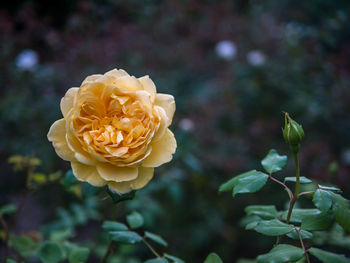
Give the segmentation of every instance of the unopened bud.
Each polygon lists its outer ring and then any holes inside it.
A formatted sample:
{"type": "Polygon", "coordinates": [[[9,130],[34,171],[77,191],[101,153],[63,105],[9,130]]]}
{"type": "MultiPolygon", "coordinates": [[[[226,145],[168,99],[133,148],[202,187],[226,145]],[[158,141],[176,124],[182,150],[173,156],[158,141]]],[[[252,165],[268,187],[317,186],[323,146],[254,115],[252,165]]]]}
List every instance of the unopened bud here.
{"type": "Polygon", "coordinates": [[[285,113],[285,126],[283,130],[283,136],[286,142],[289,144],[293,151],[297,152],[300,148],[300,144],[304,137],[304,132],[302,126],[295,121],[290,117],[288,113],[285,113]]]}

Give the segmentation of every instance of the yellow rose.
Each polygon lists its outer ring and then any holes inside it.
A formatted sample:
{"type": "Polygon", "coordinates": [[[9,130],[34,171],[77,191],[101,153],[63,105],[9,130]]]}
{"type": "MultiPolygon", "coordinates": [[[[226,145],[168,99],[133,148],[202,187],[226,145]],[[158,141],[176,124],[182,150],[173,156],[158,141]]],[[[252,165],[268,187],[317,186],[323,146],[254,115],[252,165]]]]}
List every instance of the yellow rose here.
{"type": "Polygon", "coordinates": [[[102,186],[107,185],[118,193],[126,193],[134,189],[139,189],[143,187],[153,178],[154,168],[171,160],[177,145],[173,134],[168,128],[171,123],[175,110],[175,104],[174,97],[170,95],[157,93],[153,81],[147,76],[136,78],[123,70],[114,69],[102,75],[92,75],[87,77],[79,88],[72,88],[67,91],[60,104],[63,118],[54,122],[48,133],[48,140],[52,142],[57,154],[63,159],[71,162],[73,172],[77,179],[87,182],[95,186],[102,186]]]}

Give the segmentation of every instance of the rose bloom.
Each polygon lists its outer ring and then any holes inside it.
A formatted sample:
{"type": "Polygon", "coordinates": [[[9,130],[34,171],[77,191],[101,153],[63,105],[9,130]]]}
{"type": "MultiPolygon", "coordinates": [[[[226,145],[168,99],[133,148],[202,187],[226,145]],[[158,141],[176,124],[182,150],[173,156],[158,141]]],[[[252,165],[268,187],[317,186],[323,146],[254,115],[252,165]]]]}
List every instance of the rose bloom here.
{"type": "Polygon", "coordinates": [[[143,187],[153,178],[154,168],[171,160],[177,145],[173,134],[168,128],[171,123],[175,110],[175,104],[174,97],[170,95],[157,93],[153,81],[147,76],[136,78],[123,70],[114,69],[102,75],[92,75],[87,77],[79,88],[72,88],[67,91],[60,104],[63,118],[54,122],[48,133],[48,140],[52,142],[56,152],[61,158],[71,163],[73,173],[78,180],[87,182],[94,186],[107,186],[119,193],[126,193],[134,189],[139,189],[143,187]]]}

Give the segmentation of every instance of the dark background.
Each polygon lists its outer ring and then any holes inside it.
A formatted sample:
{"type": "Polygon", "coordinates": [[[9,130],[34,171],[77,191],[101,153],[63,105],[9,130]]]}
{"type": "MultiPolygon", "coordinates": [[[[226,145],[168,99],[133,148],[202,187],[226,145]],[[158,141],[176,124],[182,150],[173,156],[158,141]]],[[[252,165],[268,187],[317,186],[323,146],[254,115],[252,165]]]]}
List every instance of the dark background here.
{"type": "MultiPolygon", "coordinates": [[[[147,227],[165,237],[169,243],[168,251],[192,263],[201,262],[212,250],[220,254],[225,262],[232,262],[241,257],[252,258],[269,250],[275,240],[244,229],[238,223],[247,204],[276,204],[281,209],[285,206],[287,194],[271,182],[259,193],[233,199],[229,193],[219,195],[217,191],[219,185],[238,173],[252,169],[261,169],[259,163],[271,147],[289,156],[288,146],[283,142],[281,131],[283,124],[282,111],[288,111],[304,128],[306,135],[301,151],[301,175],[320,181],[338,185],[349,198],[350,185],[350,101],[349,82],[350,60],[350,2],[346,0],[295,0],[183,1],[137,0],[123,1],[103,0],[99,1],[63,0],[58,1],[1,1],[0,17],[0,203],[12,202],[18,203],[25,190],[24,175],[13,172],[6,159],[14,154],[35,156],[43,160],[39,170],[46,173],[69,170],[69,164],[59,159],[45,137],[50,125],[61,116],[58,103],[67,89],[79,85],[87,75],[105,72],[114,68],[121,68],[136,76],[150,75],[157,87],[158,92],[173,94],[176,100],[177,109],[172,127],[178,141],[178,149],[173,161],[156,170],[156,178],[143,190],[139,191],[138,198],[132,204],[123,206],[118,217],[123,220],[125,213],[135,208],[146,216],[147,227]],[[330,173],[329,168],[331,163],[339,168],[330,173]],[[222,53],[224,47],[230,50],[226,57],[222,53]]],[[[41,231],[41,227],[55,219],[57,207],[66,207],[71,201],[57,186],[49,185],[31,196],[25,206],[15,231],[41,231]]],[[[98,220],[91,220],[77,230],[76,239],[83,242],[97,242],[91,237],[100,231],[98,220]]],[[[140,248],[126,252],[143,259],[151,257],[147,250],[140,248]]],[[[294,169],[290,158],[287,168],[280,176],[293,176],[294,169]]],[[[109,208],[101,204],[100,211],[106,218],[110,213],[109,208]]],[[[332,249],[347,254],[347,247],[332,249]]]]}

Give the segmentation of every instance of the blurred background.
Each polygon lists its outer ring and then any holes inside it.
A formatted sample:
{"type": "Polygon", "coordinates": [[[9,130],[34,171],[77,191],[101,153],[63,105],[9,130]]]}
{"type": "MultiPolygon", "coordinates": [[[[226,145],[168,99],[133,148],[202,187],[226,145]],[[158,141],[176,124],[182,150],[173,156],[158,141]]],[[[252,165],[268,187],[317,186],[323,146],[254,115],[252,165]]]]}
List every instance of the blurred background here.
{"type": "MultiPolygon", "coordinates": [[[[271,147],[290,156],[281,134],[283,123],[282,111],[288,111],[294,119],[303,124],[306,135],[301,151],[301,175],[320,181],[339,185],[350,198],[350,74],[350,0],[282,0],[278,1],[238,0],[233,1],[195,0],[168,1],[152,0],[137,1],[97,0],[12,1],[0,2],[0,205],[10,202],[19,204],[26,191],[26,171],[14,172],[13,165],[8,163],[8,158],[13,155],[34,156],[41,160],[41,165],[36,168],[39,173],[62,175],[70,169],[69,164],[58,157],[46,137],[50,125],[61,117],[59,102],[68,88],[79,86],[87,75],[105,72],[114,68],[121,68],[136,76],[150,75],[157,87],[158,92],[173,94],[178,105],[172,128],[179,144],[173,162],[156,169],[156,177],[145,189],[138,191],[136,199],[126,204],[122,204],[117,216],[121,221],[125,220],[125,214],[135,209],[145,217],[147,228],[160,234],[170,243],[166,251],[191,263],[202,262],[209,252],[215,251],[227,262],[235,262],[240,258],[252,258],[269,250],[275,240],[244,229],[239,225],[245,206],[251,204],[277,204],[280,210],[286,205],[287,197],[283,190],[271,182],[259,193],[235,198],[228,194],[218,194],[218,186],[236,174],[252,169],[261,169],[260,162],[271,147]]],[[[97,262],[97,258],[107,247],[100,225],[102,218],[111,218],[111,203],[100,194],[82,193],[96,198],[86,208],[85,199],[67,193],[62,185],[50,183],[29,194],[14,230],[18,234],[29,233],[33,236],[45,239],[49,228],[70,227],[71,239],[95,248],[89,262],[97,262]],[[88,209],[80,212],[69,206],[73,203],[88,209]]],[[[122,246],[114,262],[139,262],[151,256],[149,251],[141,246],[122,246]]],[[[350,237],[336,244],[329,244],[320,236],[319,244],[331,250],[349,255],[350,237]]],[[[280,176],[293,176],[294,169],[290,158],[287,168],[280,176]]]]}

